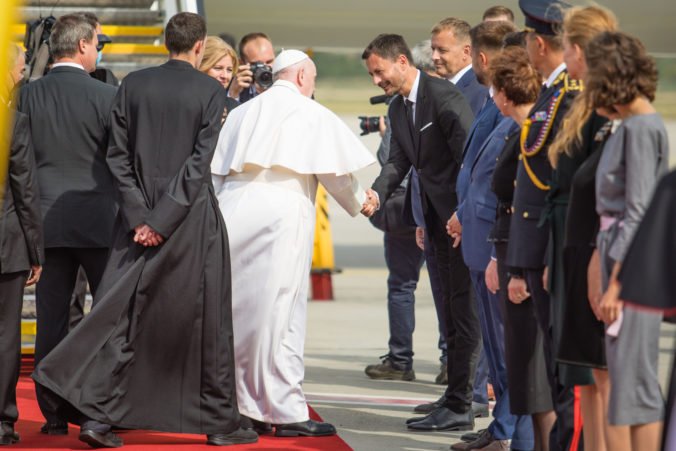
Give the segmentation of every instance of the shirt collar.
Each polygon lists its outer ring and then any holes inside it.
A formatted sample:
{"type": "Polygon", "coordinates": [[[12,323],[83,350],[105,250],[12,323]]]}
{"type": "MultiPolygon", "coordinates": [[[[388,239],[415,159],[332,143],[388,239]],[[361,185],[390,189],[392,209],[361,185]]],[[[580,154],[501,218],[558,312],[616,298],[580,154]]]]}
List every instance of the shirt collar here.
{"type": "Polygon", "coordinates": [[[60,63],[56,63],[51,66],[52,69],[59,67],[71,67],[80,69],[84,71],[85,71],[84,67],[81,65],[76,63],[68,62],[58,62],[60,63]]]}
{"type": "Polygon", "coordinates": [[[472,68],[472,64],[469,64],[466,66],[454,75],[450,80],[453,84],[457,84],[462,77],[472,68]]]}
{"type": "Polygon", "coordinates": [[[416,78],[409,94],[406,98],[413,103],[416,103],[417,99],[417,94],[419,85],[420,75],[420,70],[417,70],[417,73],[416,78]]]}
{"type": "Polygon", "coordinates": [[[566,69],[566,65],[565,63],[561,63],[550,75],[547,79],[545,83],[546,88],[552,87],[551,86],[560,74],[566,69]]]}

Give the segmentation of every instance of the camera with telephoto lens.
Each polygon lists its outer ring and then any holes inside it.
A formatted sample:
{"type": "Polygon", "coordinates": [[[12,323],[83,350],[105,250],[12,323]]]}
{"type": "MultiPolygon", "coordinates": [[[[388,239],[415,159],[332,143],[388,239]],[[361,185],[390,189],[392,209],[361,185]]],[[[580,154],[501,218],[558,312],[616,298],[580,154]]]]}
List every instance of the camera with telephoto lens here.
{"type": "Polygon", "coordinates": [[[271,66],[267,65],[262,62],[255,62],[250,64],[250,69],[253,74],[253,78],[256,83],[263,88],[269,88],[273,83],[273,75],[271,66]]]}
{"type": "Polygon", "coordinates": [[[378,132],[379,130],[380,116],[375,116],[371,117],[365,116],[359,116],[360,122],[360,127],[363,132],[359,136],[363,136],[373,132],[378,132]]]}
{"type": "MultiPolygon", "coordinates": [[[[370,133],[379,131],[380,125],[380,116],[369,117],[367,116],[359,116],[360,122],[360,127],[362,131],[361,136],[366,135],[370,133]]],[[[384,95],[379,95],[370,98],[369,101],[372,105],[383,103],[389,103],[390,96],[384,95]]]]}

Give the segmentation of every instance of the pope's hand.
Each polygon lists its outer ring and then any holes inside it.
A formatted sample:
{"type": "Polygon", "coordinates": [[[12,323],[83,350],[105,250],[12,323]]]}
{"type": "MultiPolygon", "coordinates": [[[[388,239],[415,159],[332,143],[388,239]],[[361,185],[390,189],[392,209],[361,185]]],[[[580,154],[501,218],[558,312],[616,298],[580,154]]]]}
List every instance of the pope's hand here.
{"type": "Polygon", "coordinates": [[[371,189],[366,190],[366,200],[363,205],[361,212],[365,217],[371,217],[378,210],[379,206],[378,197],[376,193],[371,189]]]}

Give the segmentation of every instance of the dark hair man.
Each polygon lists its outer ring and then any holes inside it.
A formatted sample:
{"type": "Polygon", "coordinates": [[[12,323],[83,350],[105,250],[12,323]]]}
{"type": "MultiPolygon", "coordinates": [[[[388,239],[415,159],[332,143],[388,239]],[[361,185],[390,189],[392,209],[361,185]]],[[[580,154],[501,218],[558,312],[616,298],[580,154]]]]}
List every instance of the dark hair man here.
{"type": "MultiPolygon", "coordinates": [[[[36,288],[37,330],[35,356],[37,365],[68,333],[70,303],[78,268],[83,267],[93,293],[97,290],[104,270],[111,240],[115,211],[113,181],[105,161],[109,130],[109,113],[115,93],[114,88],[91,78],[89,74],[96,66],[98,40],[95,21],[83,14],[69,14],[59,18],[54,25],[49,40],[54,64],[47,75],[24,86],[20,93],[19,110],[29,116],[40,190],[40,201],[44,224],[45,256],[44,273],[36,288]]],[[[67,434],[67,424],[46,401],[43,390],[37,386],[37,398],[46,422],[40,431],[46,434],[67,434]]]]}
{"type": "MultiPolygon", "coordinates": [[[[455,185],[460,163],[462,148],[473,116],[469,106],[457,88],[445,80],[431,77],[415,68],[411,62],[411,53],[403,38],[394,34],[380,34],[368,45],[362,55],[373,82],[383,89],[387,95],[400,94],[390,105],[389,113],[392,129],[389,158],[368,194],[376,206],[387,200],[414,165],[420,181],[420,198],[430,239],[434,242],[446,313],[445,319],[448,336],[453,338],[448,360],[448,384],[444,403],[427,416],[409,422],[408,427],[417,430],[464,430],[473,428],[474,420],[471,408],[471,387],[476,363],[479,334],[479,326],[475,307],[469,295],[469,274],[458,249],[453,248],[444,226],[457,204],[455,185]]],[[[406,213],[409,223],[414,223],[409,209],[406,213]]],[[[412,196],[410,188],[406,196],[412,196]]]]}
{"type": "Polygon", "coordinates": [[[265,91],[267,88],[255,83],[251,69],[252,63],[262,63],[271,67],[275,59],[274,50],[270,39],[265,33],[259,32],[254,32],[246,35],[241,38],[239,45],[240,64],[237,75],[233,80],[228,90],[228,95],[242,103],[265,91]]]}
{"type": "Polygon", "coordinates": [[[80,440],[96,447],[119,447],[123,441],[111,431],[110,424],[128,428],[207,434],[207,444],[222,445],[257,442],[256,432],[241,430],[235,390],[232,333],[230,271],[227,235],[210,179],[210,164],[219,134],[226,96],[219,82],[197,70],[203,56],[206,37],[205,19],[193,13],[180,13],[172,17],[165,28],[165,42],[171,59],[161,66],[141,70],[128,75],[121,84],[111,112],[111,139],[106,161],[115,180],[119,203],[112,252],[91,313],[35,370],[35,381],[55,393],[57,403],[65,401],[79,411],[71,419],[81,424],[80,440]]]}

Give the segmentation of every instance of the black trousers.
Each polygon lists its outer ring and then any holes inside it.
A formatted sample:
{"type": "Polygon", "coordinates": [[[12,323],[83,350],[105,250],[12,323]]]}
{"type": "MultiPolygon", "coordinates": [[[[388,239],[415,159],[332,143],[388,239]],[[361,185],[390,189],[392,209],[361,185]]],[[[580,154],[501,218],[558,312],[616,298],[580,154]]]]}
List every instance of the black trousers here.
{"type": "MultiPolygon", "coordinates": [[[[92,293],[95,293],[103,274],[106,265],[108,254],[108,248],[46,248],[42,276],[36,287],[37,332],[35,350],[35,360],[36,366],[65,337],[69,330],[71,302],[80,266],[84,269],[92,293]]],[[[50,423],[61,421],[56,413],[45,399],[41,386],[36,385],[36,392],[38,403],[45,419],[50,423]]]]}
{"type": "Polygon", "coordinates": [[[21,351],[21,316],[24,287],[29,274],[28,270],[0,275],[0,422],[16,423],[18,416],[16,400],[16,386],[19,379],[21,351]]]}
{"type": "Polygon", "coordinates": [[[446,327],[448,384],[445,394],[445,406],[458,413],[468,412],[471,408],[473,387],[481,337],[476,305],[470,294],[471,281],[469,271],[464,262],[460,247],[453,249],[451,240],[446,231],[446,222],[430,205],[425,218],[428,233],[434,244],[437,269],[442,287],[444,322],[446,327]]]}
{"type": "MultiPolygon", "coordinates": [[[[557,418],[550,435],[550,451],[569,451],[574,432],[574,387],[568,387],[561,384],[556,371],[556,362],[555,358],[557,350],[554,349],[551,314],[551,300],[549,295],[545,290],[542,283],[543,269],[526,269],[524,273],[526,284],[533,300],[538,323],[544,334],[544,346],[548,377],[552,391],[552,399],[557,418]]],[[[582,450],[583,445],[581,440],[578,450],[582,450]]]]}

